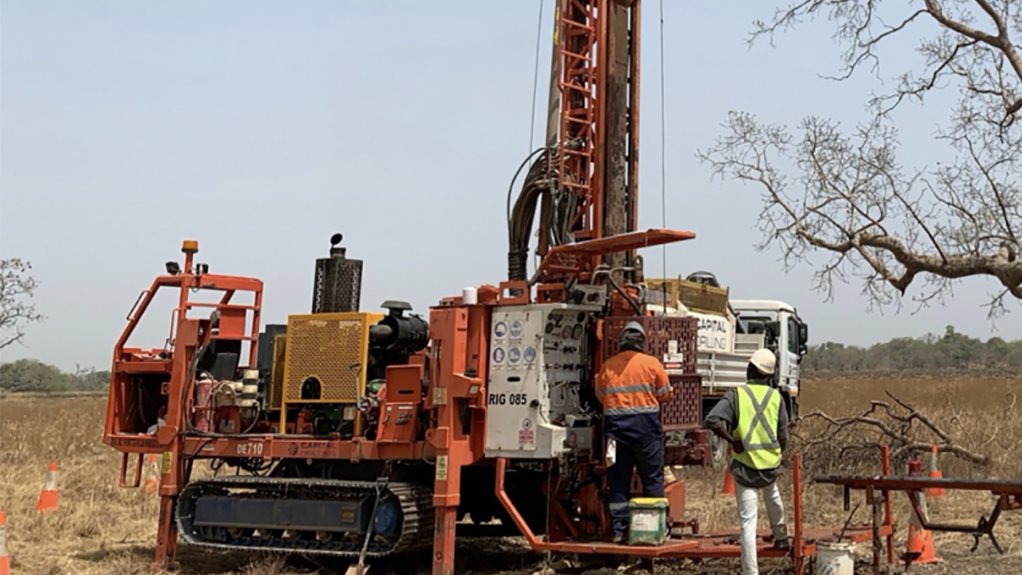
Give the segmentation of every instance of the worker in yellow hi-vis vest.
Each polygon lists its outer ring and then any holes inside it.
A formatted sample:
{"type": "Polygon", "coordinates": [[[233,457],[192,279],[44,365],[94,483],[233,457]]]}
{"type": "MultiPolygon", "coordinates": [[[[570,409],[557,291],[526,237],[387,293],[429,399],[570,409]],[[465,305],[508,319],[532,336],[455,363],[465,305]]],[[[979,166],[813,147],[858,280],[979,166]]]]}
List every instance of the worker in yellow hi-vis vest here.
{"type": "Polygon", "coordinates": [[[788,440],[788,415],[779,390],[771,386],[776,362],[775,354],[767,349],[759,349],[752,356],[747,367],[747,383],[728,392],[707,415],[704,426],[729,443],[734,453],[731,470],[734,479],[741,533],[742,575],[758,575],[756,530],[758,507],[758,493],[762,490],[772,532],[773,547],[786,550],[790,547],[782,499],[777,483],[784,449],[788,440]]]}

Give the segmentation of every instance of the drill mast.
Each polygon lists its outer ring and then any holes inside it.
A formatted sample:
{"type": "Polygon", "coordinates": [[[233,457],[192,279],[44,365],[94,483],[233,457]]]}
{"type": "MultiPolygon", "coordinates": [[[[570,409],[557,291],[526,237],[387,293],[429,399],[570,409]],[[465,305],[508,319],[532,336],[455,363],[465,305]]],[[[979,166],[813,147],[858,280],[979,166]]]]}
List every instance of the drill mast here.
{"type": "Polygon", "coordinates": [[[576,241],[602,238],[636,230],[635,185],[637,180],[639,0],[620,2],[609,0],[561,0],[559,10],[555,49],[558,55],[555,73],[560,97],[557,179],[562,189],[574,193],[578,199],[571,227],[576,241]]]}
{"type": "Polygon", "coordinates": [[[530,284],[538,284],[548,293],[576,280],[587,281],[600,265],[609,268],[619,280],[634,281],[641,277],[635,254],[635,248],[688,238],[669,234],[637,233],[640,0],[558,0],[551,74],[550,113],[547,130],[547,147],[535,161],[526,179],[510,220],[509,281],[524,282],[531,224],[537,202],[541,201],[537,253],[542,259],[530,284]],[[631,238],[608,239],[632,233],[631,238]]]}

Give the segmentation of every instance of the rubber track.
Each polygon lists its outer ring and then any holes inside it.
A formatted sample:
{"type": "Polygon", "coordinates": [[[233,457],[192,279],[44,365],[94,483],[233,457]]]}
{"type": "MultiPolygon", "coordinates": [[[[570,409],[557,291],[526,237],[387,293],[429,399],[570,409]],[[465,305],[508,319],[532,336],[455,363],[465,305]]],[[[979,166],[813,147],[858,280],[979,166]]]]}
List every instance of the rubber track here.
{"type": "MultiPolygon", "coordinates": [[[[182,513],[182,503],[187,499],[196,500],[204,495],[224,495],[228,489],[244,488],[256,490],[256,494],[284,499],[311,495],[310,499],[338,499],[362,497],[375,494],[376,482],[317,479],[260,477],[243,476],[207,479],[189,483],[179,496],[176,516],[179,532],[187,543],[196,546],[226,550],[255,550],[278,553],[290,553],[324,555],[357,559],[364,539],[358,536],[357,542],[345,540],[322,542],[312,539],[257,538],[253,537],[245,538],[243,543],[227,543],[205,540],[188,528],[182,513]]],[[[374,558],[384,557],[396,553],[416,550],[431,546],[433,542],[434,513],[432,489],[418,484],[394,482],[386,485],[385,491],[397,497],[401,505],[403,521],[401,534],[397,541],[389,545],[375,538],[370,544],[366,556],[374,558]]]]}

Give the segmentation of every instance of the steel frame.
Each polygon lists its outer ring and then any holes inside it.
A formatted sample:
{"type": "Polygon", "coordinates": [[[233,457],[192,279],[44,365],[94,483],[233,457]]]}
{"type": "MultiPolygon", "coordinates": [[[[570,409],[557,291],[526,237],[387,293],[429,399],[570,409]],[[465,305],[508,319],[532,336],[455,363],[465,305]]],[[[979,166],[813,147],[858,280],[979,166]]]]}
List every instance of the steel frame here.
{"type": "Polygon", "coordinates": [[[973,553],[978,547],[979,541],[984,535],[988,537],[995,548],[1003,554],[1004,550],[996,539],[993,531],[1002,511],[1018,508],[1017,501],[1022,500],[1022,481],[986,480],[916,477],[918,476],[871,477],[828,475],[814,478],[814,482],[842,486],[847,508],[851,490],[874,491],[881,490],[885,492],[898,491],[905,493],[913,510],[914,515],[923,529],[934,531],[968,533],[974,537],[973,553]],[[932,522],[922,510],[920,493],[929,488],[940,488],[948,490],[986,491],[998,497],[989,516],[983,515],[975,525],[956,524],[932,522]]]}
{"type": "Polygon", "coordinates": [[[182,250],[185,254],[185,264],[180,273],[157,276],[149,288],[140,294],[127,317],[127,324],[114,348],[103,442],[122,452],[119,485],[137,487],[140,482],[142,459],[145,453],[163,453],[159,493],[160,503],[155,560],[160,567],[171,564],[176,551],[177,540],[173,512],[178,494],[191,469],[183,454],[185,442],[184,428],[190,405],[184,405],[175,398],[185,397],[185,390],[190,384],[190,369],[195,353],[216,339],[235,340],[248,343],[248,367],[256,365],[263,283],[256,278],[200,273],[193,260],[199,246],[193,242],[185,242],[182,250]],[[164,425],[158,428],[156,436],[128,432],[123,428],[133,397],[129,397],[128,388],[132,377],[140,375],[164,375],[166,379],[159,391],[169,397],[164,425]],[[173,350],[129,348],[127,342],[159,290],[165,287],[178,288],[178,305],[173,312],[168,346],[173,350]],[[218,303],[192,300],[190,293],[202,290],[212,290],[224,292],[218,303]],[[249,292],[254,295],[252,304],[231,303],[238,292],[249,292]],[[133,480],[129,482],[126,477],[131,453],[138,453],[133,480]],[[211,309],[211,316],[200,319],[187,317],[192,309],[211,309]],[[219,329],[214,333],[213,316],[220,317],[219,329]]]}
{"type": "MultiPolygon", "coordinates": [[[[578,240],[584,240],[602,237],[599,195],[598,151],[599,99],[601,93],[597,47],[601,45],[605,35],[602,17],[607,9],[602,5],[606,0],[560,0],[558,53],[561,75],[557,83],[561,93],[560,134],[558,141],[558,180],[562,188],[573,192],[579,197],[572,227],[578,240]]],[[[541,245],[540,250],[543,255],[547,246],[541,245]]]]}
{"type": "MultiPolygon", "coordinates": [[[[628,556],[646,559],[700,559],[741,558],[741,549],[737,543],[738,533],[734,531],[674,536],[661,546],[641,547],[615,544],[604,541],[553,541],[537,536],[530,528],[505,491],[505,476],[508,460],[500,457],[496,463],[496,476],[495,493],[498,499],[532,549],[537,551],[567,553],[628,556]]],[[[848,540],[862,542],[880,536],[892,540],[894,532],[893,518],[888,510],[883,520],[871,528],[855,527],[847,529],[819,528],[808,527],[804,524],[802,491],[803,485],[800,454],[794,454],[792,461],[793,499],[793,536],[791,552],[783,551],[761,544],[758,549],[758,557],[790,557],[794,571],[798,575],[804,574],[806,558],[816,555],[816,540],[826,537],[837,537],[841,531],[848,540]]]]}
{"type": "Polygon", "coordinates": [[[558,246],[551,248],[541,262],[537,272],[538,277],[560,274],[566,274],[582,281],[586,281],[590,278],[589,272],[602,255],[618,252],[630,252],[636,249],[695,239],[695,232],[665,229],[650,229],[558,246]]]}

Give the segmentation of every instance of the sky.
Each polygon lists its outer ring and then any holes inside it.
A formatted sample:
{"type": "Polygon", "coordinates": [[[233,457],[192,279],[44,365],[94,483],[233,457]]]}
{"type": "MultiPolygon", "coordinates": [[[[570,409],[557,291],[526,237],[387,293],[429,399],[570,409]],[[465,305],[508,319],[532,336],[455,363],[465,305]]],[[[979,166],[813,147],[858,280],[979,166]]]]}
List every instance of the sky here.
{"type": "MultiPolygon", "coordinates": [[[[510,178],[529,150],[538,0],[508,2],[450,1],[165,2],[4,0],[0,13],[0,256],[28,259],[40,284],[34,302],[46,321],[29,326],[24,343],[3,350],[2,361],[31,356],[67,369],[82,366],[106,367],[130,305],[169,259],[179,259],[181,239],[200,241],[199,259],[217,273],[257,276],[265,281],[264,320],[281,324],[289,313],[308,313],[314,260],[327,254],[330,234],[343,232],[349,257],[365,260],[362,309],[375,310],[386,299],[406,299],[419,311],[467,286],[499,282],[506,274],[505,196],[510,178]]],[[[878,86],[868,75],[840,85],[820,78],[837,70],[839,51],[823,22],[811,25],[750,49],[745,42],[753,20],[770,16],[772,2],[667,1],[664,16],[665,116],[660,115],[658,3],[644,3],[640,148],[640,226],[694,230],[698,239],[669,247],[666,264],[669,276],[710,269],[737,297],[781,299],[793,304],[810,326],[810,339],[864,345],[894,337],[941,333],[947,324],[976,337],[1022,338],[1018,304],[1007,318],[991,324],[982,306],[997,286],[984,278],[961,281],[948,304],[914,312],[910,301],[901,312],[870,313],[857,283],[839,287],[830,303],[811,289],[811,266],[784,272],[776,250],[756,251],[759,190],[713,179],[694,154],[713,143],[729,110],[749,110],[766,121],[794,124],[809,113],[840,118],[847,126],[864,117],[863,101],[878,86]],[[665,126],[666,181],[661,181],[660,125],[665,126]],[[667,211],[659,209],[662,184],[667,211]]],[[[908,164],[924,164],[940,154],[931,138],[944,110],[920,107],[899,116],[908,164]]],[[[170,323],[169,307],[152,310],[138,333],[143,345],[161,347],[170,323]]],[[[546,100],[552,0],[546,0],[540,58],[540,111],[546,100]]],[[[891,59],[912,58],[909,39],[891,44],[891,59]]],[[[648,268],[662,269],[661,251],[644,252],[648,268]]]]}

